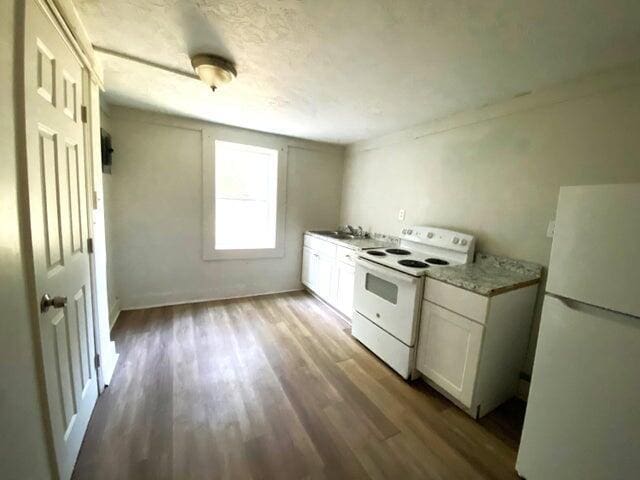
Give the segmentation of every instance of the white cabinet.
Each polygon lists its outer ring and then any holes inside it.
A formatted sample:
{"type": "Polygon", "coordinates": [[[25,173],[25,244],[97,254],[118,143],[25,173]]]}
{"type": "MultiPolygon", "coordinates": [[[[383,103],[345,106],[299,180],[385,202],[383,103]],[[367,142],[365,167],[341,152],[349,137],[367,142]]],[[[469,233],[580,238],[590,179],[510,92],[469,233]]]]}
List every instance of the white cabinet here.
{"type": "Polygon", "coordinates": [[[336,308],[348,317],[351,318],[353,309],[354,281],[355,267],[346,263],[337,260],[334,275],[334,299],[336,308]]]}
{"type": "Polygon", "coordinates": [[[538,285],[532,285],[487,297],[429,278],[425,284],[425,297],[422,305],[421,322],[416,361],[416,368],[431,385],[453,400],[470,415],[477,418],[486,414],[517,393],[520,372],[526,355],[538,285]]]}
{"type": "Polygon", "coordinates": [[[310,248],[304,246],[303,253],[302,278],[302,283],[312,290],[321,297],[326,300],[330,299],[332,291],[332,280],[334,264],[335,259],[310,248]]]}
{"type": "Polygon", "coordinates": [[[332,283],[335,259],[321,254],[315,253],[314,256],[315,262],[317,266],[315,283],[316,288],[315,290],[318,295],[324,299],[330,301],[332,290],[332,283]]]}
{"type": "Polygon", "coordinates": [[[424,300],[422,310],[422,325],[421,325],[417,364],[420,371],[466,406],[470,408],[472,399],[484,327],[478,323],[424,300]]]}
{"type": "Polygon", "coordinates": [[[309,235],[305,235],[304,241],[302,271],[301,281],[306,287],[350,319],[352,315],[354,280],[354,263],[355,251],[309,235]]]}
{"type": "Polygon", "coordinates": [[[317,277],[317,264],[315,261],[315,252],[311,249],[307,247],[303,247],[303,252],[302,277],[301,279],[302,283],[310,288],[315,290],[315,281],[317,277]]]}

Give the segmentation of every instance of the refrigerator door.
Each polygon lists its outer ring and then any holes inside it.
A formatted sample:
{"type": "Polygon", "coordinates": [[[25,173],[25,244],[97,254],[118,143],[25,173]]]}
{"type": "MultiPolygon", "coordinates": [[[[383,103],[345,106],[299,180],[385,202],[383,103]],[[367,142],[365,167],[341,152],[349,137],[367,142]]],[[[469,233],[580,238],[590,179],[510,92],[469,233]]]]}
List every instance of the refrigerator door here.
{"type": "Polygon", "coordinates": [[[532,377],[531,387],[516,468],[519,474],[528,480],[562,479],[567,480],[636,478],[640,469],[640,378],[638,367],[640,363],[640,321],[635,318],[547,295],[544,302],[541,324],[532,377]]]}
{"type": "Polygon", "coordinates": [[[547,285],[547,292],[593,305],[640,317],[640,218],[640,184],[619,184],[614,185],[562,187],[560,191],[547,285]]]}

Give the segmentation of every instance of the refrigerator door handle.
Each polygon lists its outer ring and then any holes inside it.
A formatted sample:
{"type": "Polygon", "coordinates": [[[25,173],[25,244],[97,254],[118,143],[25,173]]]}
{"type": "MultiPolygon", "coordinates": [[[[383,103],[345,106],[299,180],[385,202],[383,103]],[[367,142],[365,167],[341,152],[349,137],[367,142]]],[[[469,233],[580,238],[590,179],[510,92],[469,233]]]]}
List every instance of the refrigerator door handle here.
{"type": "Polygon", "coordinates": [[[640,322],[640,317],[635,316],[618,312],[602,307],[583,302],[570,298],[549,293],[546,293],[546,296],[553,298],[561,302],[565,306],[570,309],[578,312],[601,316],[605,318],[613,319],[623,317],[638,319],[640,322]]]}

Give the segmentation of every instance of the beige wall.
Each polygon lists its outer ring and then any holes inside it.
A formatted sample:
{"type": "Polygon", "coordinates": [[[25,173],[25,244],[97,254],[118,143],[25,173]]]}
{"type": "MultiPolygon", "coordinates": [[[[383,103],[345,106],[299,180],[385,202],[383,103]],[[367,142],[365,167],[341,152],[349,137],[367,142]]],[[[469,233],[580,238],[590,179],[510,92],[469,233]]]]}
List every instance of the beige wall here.
{"type": "Polygon", "coordinates": [[[213,128],[216,136],[237,129],[135,110],[112,107],[110,117],[114,152],[113,174],[111,180],[111,223],[113,240],[115,281],[122,308],[127,308],[266,293],[301,288],[300,279],[303,230],[314,228],[332,228],[337,225],[342,181],[343,148],[254,132],[256,138],[280,139],[282,146],[288,146],[288,164],[285,257],[271,259],[204,261],[202,257],[202,128],[213,128]]]}
{"type": "Polygon", "coordinates": [[[0,192],[0,438],[0,477],[8,479],[46,479],[51,477],[44,422],[41,413],[42,406],[39,387],[38,364],[39,347],[35,340],[30,305],[30,291],[26,278],[29,270],[23,249],[28,241],[23,234],[28,226],[20,222],[21,214],[19,198],[24,192],[20,182],[24,173],[24,158],[16,152],[19,144],[16,140],[20,138],[19,120],[15,119],[16,107],[14,94],[18,94],[19,86],[15,84],[21,73],[21,62],[14,52],[14,41],[22,36],[23,12],[23,2],[9,1],[3,3],[0,19],[0,97],[0,192]]]}
{"type": "MultiPolygon", "coordinates": [[[[403,225],[426,224],[456,229],[478,235],[478,250],[533,261],[547,266],[552,239],[546,237],[547,224],[554,217],[558,192],[560,185],[612,183],[640,181],[640,70],[635,67],[584,79],[498,105],[459,115],[384,137],[353,145],[346,154],[341,222],[361,225],[384,233],[397,234],[403,225]],[[407,209],[404,223],[396,220],[400,208],[407,209]]],[[[530,351],[526,370],[530,370],[532,355],[530,351]]],[[[534,333],[531,350],[536,346],[534,333]]]]}

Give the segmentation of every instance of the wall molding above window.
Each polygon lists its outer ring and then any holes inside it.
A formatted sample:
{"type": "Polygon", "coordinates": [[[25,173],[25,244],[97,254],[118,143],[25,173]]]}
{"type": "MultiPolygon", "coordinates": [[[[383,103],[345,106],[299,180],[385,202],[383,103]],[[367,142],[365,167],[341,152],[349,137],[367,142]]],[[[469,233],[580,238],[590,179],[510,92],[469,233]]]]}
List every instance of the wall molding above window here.
{"type": "Polygon", "coordinates": [[[248,131],[222,131],[218,129],[204,127],[202,131],[202,257],[205,261],[273,258],[282,258],[285,254],[286,199],[288,144],[284,139],[276,138],[268,134],[248,131]],[[228,142],[275,150],[278,152],[277,183],[276,243],[274,248],[246,249],[235,249],[215,250],[215,141],[228,142]]]}

